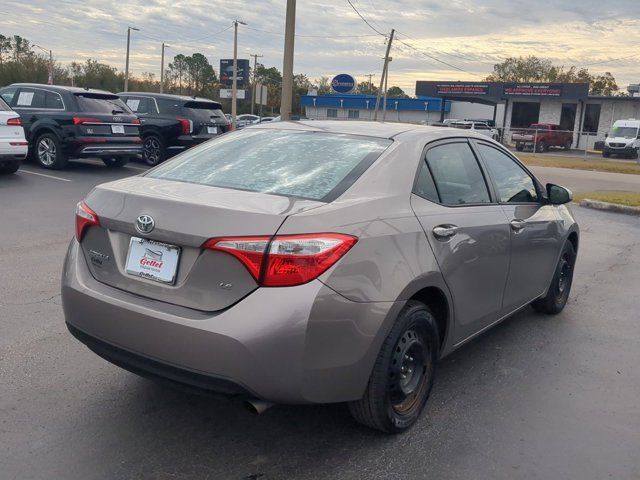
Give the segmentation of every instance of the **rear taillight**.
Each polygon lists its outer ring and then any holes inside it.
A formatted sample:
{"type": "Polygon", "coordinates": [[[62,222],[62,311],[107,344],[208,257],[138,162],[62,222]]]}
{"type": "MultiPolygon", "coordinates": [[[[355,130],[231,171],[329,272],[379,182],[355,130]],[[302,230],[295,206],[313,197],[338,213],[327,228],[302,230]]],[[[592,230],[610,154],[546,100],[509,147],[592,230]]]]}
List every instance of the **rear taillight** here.
{"type": "Polygon", "coordinates": [[[230,254],[240,260],[258,283],[263,286],[268,287],[292,286],[306,283],[318,277],[332,266],[357,242],[357,238],[352,236],[333,233],[320,233],[322,234],[282,235],[273,237],[240,237],[211,239],[204,244],[204,248],[225,252],[230,254]]]}
{"type": "Polygon", "coordinates": [[[180,124],[181,128],[181,132],[183,135],[187,135],[192,133],[193,129],[193,123],[191,120],[183,118],[178,118],[176,119],[180,124]]]}
{"type": "Polygon", "coordinates": [[[86,124],[99,124],[103,123],[100,119],[91,117],[73,117],[73,122],[75,125],[86,124]]]}
{"type": "Polygon", "coordinates": [[[12,118],[9,118],[7,121],[7,125],[10,126],[22,126],[22,122],[20,117],[16,117],[12,118]]]}
{"type": "Polygon", "coordinates": [[[134,119],[129,123],[136,125],[140,125],[141,123],[140,119],[136,118],[134,119]]]}
{"type": "Polygon", "coordinates": [[[83,202],[78,202],[76,209],[76,240],[81,241],[84,233],[86,229],[92,226],[99,226],[100,224],[99,219],[96,213],[91,209],[83,202]]]}

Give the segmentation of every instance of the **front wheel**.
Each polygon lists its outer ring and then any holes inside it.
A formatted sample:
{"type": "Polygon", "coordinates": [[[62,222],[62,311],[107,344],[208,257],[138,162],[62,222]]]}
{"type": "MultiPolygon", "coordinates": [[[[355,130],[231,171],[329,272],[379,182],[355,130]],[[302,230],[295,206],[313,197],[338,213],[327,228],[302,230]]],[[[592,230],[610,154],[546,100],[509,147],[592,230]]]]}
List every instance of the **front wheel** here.
{"type": "Polygon", "coordinates": [[[558,314],[563,310],[567,302],[571,288],[576,257],[575,248],[571,242],[567,241],[564,246],[559,260],[549,289],[546,295],[534,301],[532,305],[536,311],[547,314],[558,314]]]}
{"type": "Polygon", "coordinates": [[[349,408],[352,415],[360,424],[389,433],[398,433],[407,429],[415,423],[424,407],[432,387],[439,350],[439,337],[435,319],[430,309],[420,302],[409,301],[400,312],[394,325],[384,342],[379,353],[363,397],[359,401],[349,402],[349,408]]]}
{"type": "Polygon", "coordinates": [[[541,153],[545,152],[547,147],[546,148],[546,143],[543,141],[541,141],[537,143],[536,148],[536,152],[541,153]]]}
{"type": "Polygon", "coordinates": [[[610,156],[610,152],[604,151],[602,153],[602,157],[605,158],[609,158],[610,156]]]}
{"type": "Polygon", "coordinates": [[[572,145],[572,141],[567,141],[564,145],[564,150],[567,151],[571,150],[572,145]]]}
{"type": "Polygon", "coordinates": [[[115,168],[122,167],[128,163],[129,159],[128,157],[110,157],[106,158],[102,158],[103,163],[108,167],[111,168],[115,168]]]}

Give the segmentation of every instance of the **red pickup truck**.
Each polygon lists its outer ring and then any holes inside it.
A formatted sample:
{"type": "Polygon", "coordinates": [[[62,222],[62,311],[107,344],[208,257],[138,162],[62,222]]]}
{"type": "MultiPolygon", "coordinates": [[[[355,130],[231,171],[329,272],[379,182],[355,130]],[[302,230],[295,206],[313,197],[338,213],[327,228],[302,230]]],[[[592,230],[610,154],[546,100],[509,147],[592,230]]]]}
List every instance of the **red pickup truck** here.
{"type": "Polygon", "coordinates": [[[573,142],[573,132],[561,130],[559,125],[538,123],[539,124],[532,124],[528,129],[523,129],[512,134],[512,141],[516,146],[516,150],[522,151],[527,147],[533,148],[535,143],[536,152],[544,152],[550,147],[560,147],[566,150],[570,150],[573,142]]]}

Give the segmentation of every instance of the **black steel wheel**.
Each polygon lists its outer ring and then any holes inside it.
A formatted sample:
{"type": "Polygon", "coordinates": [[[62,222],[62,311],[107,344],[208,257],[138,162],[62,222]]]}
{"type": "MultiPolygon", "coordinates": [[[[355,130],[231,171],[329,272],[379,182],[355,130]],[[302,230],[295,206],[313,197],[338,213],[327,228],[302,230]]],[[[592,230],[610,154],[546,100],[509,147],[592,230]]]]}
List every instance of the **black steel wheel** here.
{"type": "Polygon", "coordinates": [[[435,318],[427,306],[417,301],[409,301],[398,315],[396,322],[382,345],[363,397],[359,400],[349,403],[349,408],[354,418],[364,425],[389,433],[398,433],[406,430],[416,422],[427,401],[433,382],[440,344],[435,318]]]}
{"type": "Polygon", "coordinates": [[[558,314],[563,310],[568,300],[572,284],[576,255],[575,248],[571,242],[567,241],[560,256],[551,284],[546,295],[536,300],[532,304],[533,308],[541,313],[552,314],[558,314]]]}
{"type": "Polygon", "coordinates": [[[143,145],[143,151],[142,156],[143,160],[147,165],[154,166],[162,162],[166,159],[166,152],[164,143],[160,137],[156,135],[149,135],[144,138],[143,145]]]}

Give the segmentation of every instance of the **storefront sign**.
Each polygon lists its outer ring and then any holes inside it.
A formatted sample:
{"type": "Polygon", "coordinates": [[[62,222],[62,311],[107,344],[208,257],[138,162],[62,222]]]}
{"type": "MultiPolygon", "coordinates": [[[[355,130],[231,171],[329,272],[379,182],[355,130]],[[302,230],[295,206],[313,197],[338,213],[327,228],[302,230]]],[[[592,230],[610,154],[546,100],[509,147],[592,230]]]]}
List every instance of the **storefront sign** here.
{"type": "Polygon", "coordinates": [[[546,97],[561,97],[563,94],[563,86],[556,84],[543,84],[531,83],[527,84],[523,83],[509,83],[504,85],[504,95],[507,96],[546,97]]]}
{"type": "Polygon", "coordinates": [[[489,92],[489,85],[480,83],[457,83],[442,83],[436,85],[436,94],[445,96],[448,95],[487,95],[489,92]]]}

